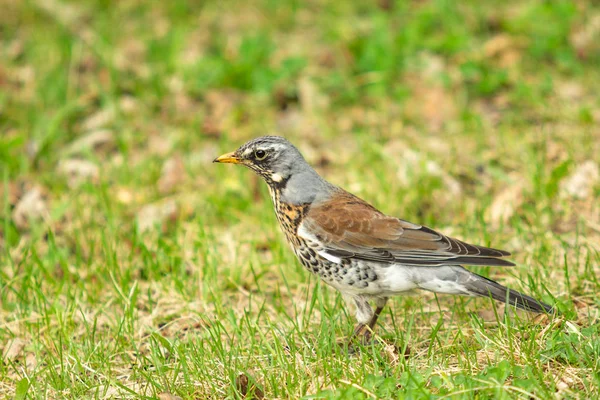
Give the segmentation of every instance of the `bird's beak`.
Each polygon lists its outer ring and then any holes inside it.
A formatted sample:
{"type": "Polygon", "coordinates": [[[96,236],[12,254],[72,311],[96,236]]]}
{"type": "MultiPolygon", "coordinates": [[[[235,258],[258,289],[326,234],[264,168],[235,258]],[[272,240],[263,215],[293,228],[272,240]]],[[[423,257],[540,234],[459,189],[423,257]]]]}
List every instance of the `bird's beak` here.
{"type": "Polygon", "coordinates": [[[218,157],[213,160],[214,163],[227,163],[240,164],[241,160],[237,157],[236,157],[234,152],[230,152],[222,155],[218,157]]]}

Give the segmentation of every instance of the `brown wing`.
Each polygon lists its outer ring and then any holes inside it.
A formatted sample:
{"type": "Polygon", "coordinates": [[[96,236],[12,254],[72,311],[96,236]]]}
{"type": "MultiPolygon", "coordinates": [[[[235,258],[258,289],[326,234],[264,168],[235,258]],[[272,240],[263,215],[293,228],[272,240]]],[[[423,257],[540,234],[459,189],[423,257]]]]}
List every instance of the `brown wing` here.
{"type": "Polygon", "coordinates": [[[515,264],[500,258],[511,254],[501,250],[472,245],[443,235],[429,228],[385,215],[358,197],[341,190],[334,200],[313,205],[302,222],[301,230],[314,236],[323,244],[325,252],[334,257],[359,259],[418,266],[471,265],[511,266],[515,264]]]}

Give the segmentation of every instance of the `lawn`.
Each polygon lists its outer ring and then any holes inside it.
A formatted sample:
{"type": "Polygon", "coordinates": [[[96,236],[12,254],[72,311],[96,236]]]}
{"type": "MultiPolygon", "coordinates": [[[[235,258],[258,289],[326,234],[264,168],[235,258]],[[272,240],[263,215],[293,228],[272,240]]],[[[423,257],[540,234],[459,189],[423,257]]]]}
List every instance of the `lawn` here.
{"type": "Polygon", "coordinates": [[[499,399],[600,398],[600,66],[600,5],[593,1],[399,1],[280,1],[2,0],[0,18],[0,397],[21,399],[158,398],[162,400],[213,398],[448,398],[499,399]],[[517,267],[472,269],[555,306],[563,313],[558,317],[515,312],[491,301],[426,293],[394,298],[381,316],[376,343],[350,355],[340,344],[352,333],[354,318],[337,292],[316,280],[298,263],[279,231],[266,185],[245,168],[211,163],[217,156],[263,134],[282,134],[295,144],[322,175],[388,213],[473,243],[509,250],[517,267]]]}

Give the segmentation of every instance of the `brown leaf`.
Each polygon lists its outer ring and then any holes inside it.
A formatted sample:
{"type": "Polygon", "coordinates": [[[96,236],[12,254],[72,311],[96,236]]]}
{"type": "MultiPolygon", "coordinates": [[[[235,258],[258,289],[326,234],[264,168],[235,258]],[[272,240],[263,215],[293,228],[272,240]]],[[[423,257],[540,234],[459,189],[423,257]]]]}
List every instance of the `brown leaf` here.
{"type": "Polygon", "coordinates": [[[447,122],[455,119],[457,112],[454,95],[438,84],[426,83],[427,78],[420,79],[409,81],[411,84],[411,90],[413,94],[413,101],[404,109],[408,116],[413,117],[426,123],[429,130],[436,132],[441,130],[447,122]]]}
{"type": "Polygon", "coordinates": [[[384,353],[390,365],[395,366],[399,363],[400,359],[400,355],[401,349],[400,349],[394,344],[385,342],[384,345],[384,353]]]}
{"type": "Polygon", "coordinates": [[[166,156],[173,148],[174,144],[174,139],[172,135],[168,134],[158,134],[154,135],[151,135],[148,140],[148,149],[150,153],[162,156],[166,156]]]}
{"type": "Polygon", "coordinates": [[[600,34],[600,14],[595,15],[586,19],[585,23],[579,24],[574,24],[574,28],[570,37],[570,42],[572,46],[576,51],[579,57],[583,59],[587,58],[589,54],[597,52],[600,47],[597,39],[600,34]]]}
{"type": "Polygon", "coordinates": [[[394,1],[390,0],[378,0],[378,6],[383,10],[388,11],[392,11],[394,7],[394,1]]]}
{"type": "Polygon", "coordinates": [[[69,155],[80,154],[88,152],[107,152],[115,149],[115,139],[112,130],[100,129],[91,132],[77,139],[70,144],[65,151],[65,155],[69,155]]]}
{"type": "Polygon", "coordinates": [[[28,370],[34,370],[37,365],[38,364],[37,359],[34,353],[27,353],[25,361],[25,364],[28,370]]]}
{"type": "Polygon", "coordinates": [[[505,67],[509,67],[517,63],[521,57],[521,52],[520,43],[513,37],[507,34],[502,33],[493,37],[484,44],[484,53],[487,58],[494,58],[498,60],[500,66],[505,67]]]}
{"type": "Polygon", "coordinates": [[[112,108],[105,108],[98,111],[91,115],[85,120],[83,122],[81,127],[83,131],[95,131],[104,128],[113,122],[115,117],[115,110],[112,108]]]}
{"type": "Polygon", "coordinates": [[[139,110],[139,104],[136,98],[132,96],[127,95],[123,95],[119,100],[119,107],[121,112],[127,115],[131,115],[135,113],[135,112],[139,110]]]}
{"type": "Polygon", "coordinates": [[[264,392],[258,387],[254,381],[254,379],[250,379],[245,373],[240,373],[236,379],[235,384],[237,389],[244,398],[249,398],[264,399],[264,392]]]}
{"type": "Polygon", "coordinates": [[[524,186],[523,182],[517,182],[507,187],[497,195],[487,211],[487,218],[493,226],[497,226],[508,221],[513,216],[516,209],[521,206],[524,200],[523,192],[524,190],[524,186]]]}
{"type": "Polygon", "coordinates": [[[597,163],[591,160],[588,160],[578,166],[573,173],[562,181],[560,187],[562,195],[568,197],[579,199],[584,199],[592,195],[594,187],[600,182],[600,169],[597,163]]]}
{"type": "Polygon", "coordinates": [[[454,118],[456,114],[456,109],[454,99],[446,90],[440,87],[432,87],[423,91],[422,102],[422,109],[423,115],[432,130],[439,130],[445,122],[454,118]]]}
{"type": "Polygon", "coordinates": [[[99,169],[97,165],[87,160],[75,159],[67,159],[59,162],[57,169],[58,173],[66,177],[67,181],[67,185],[71,188],[77,187],[83,183],[88,181],[95,182],[99,179],[99,169]]]}
{"type": "Polygon", "coordinates": [[[125,187],[118,187],[115,191],[114,197],[121,203],[124,204],[129,204],[133,203],[136,199],[136,196],[134,192],[131,188],[125,187]]]}
{"type": "Polygon", "coordinates": [[[31,221],[48,220],[49,218],[49,214],[47,205],[43,191],[40,187],[33,187],[26,192],[16,205],[12,213],[13,220],[17,228],[24,230],[28,228],[31,221]]]}
{"type": "Polygon", "coordinates": [[[146,61],[147,45],[144,41],[136,37],[129,37],[118,43],[113,52],[113,63],[116,68],[121,71],[130,71],[142,78],[149,76],[150,70],[146,61]]]}
{"type": "Polygon", "coordinates": [[[583,97],[584,93],[584,87],[580,83],[573,81],[568,81],[557,85],[557,94],[564,100],[570,101],[577,100],[583,97]]]}
{"type": "Polygon", "coordinates": [[[5,192],[5,185],[0,185],[0,202],[7,198],[9,205],[15,205],[22,196],[23,194],[23,188],[21,184],[14,182],[10,181],[7,186],[7,192],[5,192]]]}
{"type": "Polygon", "coordinates": [[[418,70],[419,81],[414,82],[419,85],[426,83],[432,85],[439,84],[440,78],[447,70],[447,66],[444,58],[436,54],[428,52],[422,52],[419,57],[419,64],[423,66],[418,70]]]}
{"type": "Polygon", "coordinates": [[[16,59],[20,57],[23,53],[25,48],[23,41],[23,40],[24,39],[16,37],[18,38],[13,39],[7,47],[6,51],[6,55],[11,59],[16,59]]]}
{"type": "Polygon", "coordinates": [[[574,298],[573,297],[572,302],[575,308],[580,309],[587,308],[591,306],[592,302],[590,301],[585,301],[588,299],[582,298],[574,298]]]}
{"type": "Polygon", "coordinates": [[[18,338],[14,338],[7,343],[4,349],[3,354],[3,360],[13,361],[21,355],[23,350],[27,343],[24,339],[18,338]]]}
{"type": "Polygon", "coordinates": [[[229,90],[214,90],[208,92],[205,96],[205,100],[207,111],[202,127],[203,133],[209,136],[218,137],[227,128],[227,124],[235,108],[240,101],[240,96],[235,91],[229,90]]]}

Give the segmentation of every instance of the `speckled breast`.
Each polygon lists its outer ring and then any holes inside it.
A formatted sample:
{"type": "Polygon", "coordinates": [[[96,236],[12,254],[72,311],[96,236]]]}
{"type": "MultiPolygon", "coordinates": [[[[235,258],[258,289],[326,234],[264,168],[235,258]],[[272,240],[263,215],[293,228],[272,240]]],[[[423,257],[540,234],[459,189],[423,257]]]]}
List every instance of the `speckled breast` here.
{"type": "Polygon", "coordinates": [[[334,263],[322,257],[317,253],[319,249],[312,243],[308,243],[297,235],[298,229],[304,217],[310,208],[310,204],[303,204],[297,205],[281,202],[278,191],[272,190],[271,193],[276,212],[276,216],[288,242],[301,263],[308,270],[317,275],[327,283],[343,291],[347,288],[357,289],[358,288],[366,288],[370,283],[377,279],[376,274],[364,263],[357,263],[353,262],[349,259],[343,259],[340,264],[334,263]]]}

